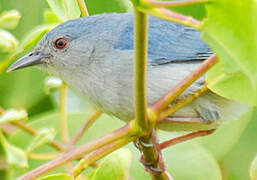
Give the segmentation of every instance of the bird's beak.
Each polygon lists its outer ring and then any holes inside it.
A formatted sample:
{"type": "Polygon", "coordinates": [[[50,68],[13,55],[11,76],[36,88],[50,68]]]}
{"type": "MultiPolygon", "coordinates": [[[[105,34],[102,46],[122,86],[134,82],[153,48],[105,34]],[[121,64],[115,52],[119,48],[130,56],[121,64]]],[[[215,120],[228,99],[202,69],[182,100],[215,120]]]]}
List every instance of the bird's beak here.
{"type": "Polygon", "coordinates": [[[38,64],[42,64],[42,59],[45,58],[49,57],[49,53],[48,55],[46,54],[44,54],[32,52],[30,53],[29,53],[18,60],[14,63],[8,68],[7,72],[9,72],[19,69],[26,67],[31,66],[38,64]]]}

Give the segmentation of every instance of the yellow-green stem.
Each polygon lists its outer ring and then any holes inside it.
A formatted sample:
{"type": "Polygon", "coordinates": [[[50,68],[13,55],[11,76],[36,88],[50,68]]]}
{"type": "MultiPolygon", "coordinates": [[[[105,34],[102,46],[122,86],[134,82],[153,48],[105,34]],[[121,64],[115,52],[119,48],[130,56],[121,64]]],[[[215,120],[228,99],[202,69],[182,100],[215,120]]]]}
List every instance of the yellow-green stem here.
{"type": "Polygon", "coordinates": [[[148,6],[152,8],[157,7],[161,8],[163,7],[167,8],[178,7],[188,5],[203,3],[209,2],[211,0],[183,0],[169,1],[165,1],[149,0],[144,0],[144,5],[148,6]]]}
{"type": "Polygon", "coordinates": [[[66,153],[61,154],[59,157],[49,162],[38,167],[18,178],[17,180],[26,180],[35,179],[40,176],[47,173],[48,172],[70,162],[71,161],[80,158],[86,154],[91,152],[106,145],[107,144],[111,143],[123,138],[127,137],[127,138],[136,136],[139,132],[137,128],[135,125],[134,121],[130,121],[127,125],[108,134],[93,141],[87,143],[77,148],[75,148],[66,153]]]}
{"type": "Polygon", "coordinates": [[[66,83],[63,82],[60,88],[60,117],[61,115],[60,122],[61,130],[62,142],[66,144],[67,144],[69,140],[68,131],[67,122],[66,107],[67,91],[67,87],[66,83]]]}
{"type": "Polygon", "coordinates": [[[76,135],[71,141],[72,146],[73,145],[76,144],[76,143],[79,139],[85,132],[95,121],[102,113],[102,110],[98,109],[99,110],[96,110],[86,122],[76,135]]]}
{"type": "Polygon", "coordinates": [[[207,91],[208,91],[208,90],[207,86],[203,86],[205,87],[199,89],[192,94],[186,96],[185,98],[178,100],[172,104],[172,105],[161,111],[159,118],[158,122],[159,121],[160,121],[170,116],[181,108],[188,104],[203,94],[207,91]]]}
{"type": "Polygon", "coordinates": [[[77,0],[81,13],[82,16],[85,17],[89,16],[89,14],[84,0],[77,0]]]}
{"type": "Polygon", "coordinates": [[[135,137],[133,138],[129,138],[125,137],[125,138],[117,140],[117,141],[102,147],[103,148],[98,149],[90,154],[80,161],[78,165],[74,168],[72,173],[73,177],[77,177],[78,175],[82,173],[83,170],[87,169],[87,168],[98,160],[102,158],[110,153],[123,146],[127,144],[135,139],[135,137]]]}
{"type": "Polygon", "coordinates": [[[135,68],[134,77],[134,83],[135,105],[135,114],[136,120],[139,126],[143,129],[148,129],[149,125],[147,118],[147,114],[146,107],[147,109],[146,92],[146,74],[147,52],[147,37],[148,19],[147,15],[135,9],[134,11],[135,17],[135,39],[134,43],[135,47],[135,63],[134,70],[135,68]]]}

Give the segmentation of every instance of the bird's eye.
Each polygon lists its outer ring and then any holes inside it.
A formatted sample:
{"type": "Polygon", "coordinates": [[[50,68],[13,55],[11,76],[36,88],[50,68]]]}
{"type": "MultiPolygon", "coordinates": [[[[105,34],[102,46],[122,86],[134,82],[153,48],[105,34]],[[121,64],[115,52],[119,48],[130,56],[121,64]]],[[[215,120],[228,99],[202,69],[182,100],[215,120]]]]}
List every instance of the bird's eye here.
{"type": "Polygon", "coordinates": [[[56,48],[61,49],[65,48],[68,42],[67,39],[63,38],[60,38],[56,40],[55,43],[56,48]]]}

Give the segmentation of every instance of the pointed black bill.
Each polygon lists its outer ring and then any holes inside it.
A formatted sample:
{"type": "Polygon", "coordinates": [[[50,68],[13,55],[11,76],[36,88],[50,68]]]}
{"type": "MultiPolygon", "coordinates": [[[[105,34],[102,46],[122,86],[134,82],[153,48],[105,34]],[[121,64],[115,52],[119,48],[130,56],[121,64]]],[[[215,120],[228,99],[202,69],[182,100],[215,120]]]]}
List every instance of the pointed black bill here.
{"type": "Polygon", "coordinates": [[[8,69],[7,72],[9,72],[19,69],[26,67],[32,66],[37,64],[41,64],[42,63],[42,59],[45,58],[49,57],[50,56],[46,54],[34,53],[32,52],[24,56],[11,65],[8,69]]]}

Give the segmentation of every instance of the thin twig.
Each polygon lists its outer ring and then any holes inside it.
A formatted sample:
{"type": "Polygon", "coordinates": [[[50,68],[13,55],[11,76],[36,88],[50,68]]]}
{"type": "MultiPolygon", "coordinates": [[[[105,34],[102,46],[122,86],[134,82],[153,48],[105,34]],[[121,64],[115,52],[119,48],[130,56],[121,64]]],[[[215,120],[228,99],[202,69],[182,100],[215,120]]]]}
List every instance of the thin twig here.
{"type": "Polygon", "coordinates": [[[79,163],[74,169],[72,173],[73,177],[75,178],[79,175],[80,175],[83,170],[87,169],[87,168],[98,160],[102,158],[112,152],[130,142],[134,140],[135,138],[135,137],[133,138],[128,138],[130,139],[124,138],[125,139],[120,139],[112,143],[102,147],[91,153],[80,161],[79,163]]]}
{"type": "MultiPolygon", "coordinates": [[[[12,124],[28,133],[33,136],[37,135],[39,133],[36,130],[28,126],[24,123],[22,121],[18,121],[16,122],[12,122],[12,124]]],[[[63,150],[64,152],[64,148],[58,143],[54,141],[49,142],[50,145],[57,150],[62,152],[63,150]]]]}
{"type": "Polygon", "coordinates": [[[210,130],[207,130],[199,131],[184,135],[185,136],[182,136],[169,140],[163,142],[159,145],[161,150],[162,149],[163,149],[179,143],[192,139],[197,137],[206,136],[213,133],[216,130],[214,129],[210,130]]]}
{"type": "Polygon", "coordinates": [[[151,7],[151,8],[155,7],[155,8],[159,7],[157,8],[165,8],[163,7],[167,8],[178,7],[188,5],[203,3],[209,2],[211,0],[184,0],[168,1],[163,1],[149,0],[145,0],[144,4],[151,7]]]}
{"type": "Polygon", "coordinates": [[[173,11],[163,8],[142,8],[141,11],[160,18],[165,20],[175,22],[184,25],[189,26],[195,29],[200,30],[202,29],[202,23],[199,21],[191,17],[183,15],[179,13],[177,13],[173,11]]]}
{"type": "Polygon", "coordinates": [[[206,92],[208,91],[208,90],[207,86],[204,86],[204,87],[197,90],[193,93],[188,95],[181,99],[177,100],[172,104],[167,107],[166,109],[162,110],[159,116],[157,123],[166,118],[170,116],[181,108],[188,104],[197,98],[202,95],[206,92]]]}
{"type": "Polygon", "coordinates": [[[83,17],[88,17],[89,15],[85,2],[85,0],[77,0],[81,13],[83,17]]]}
{"type": "Polygon", "coordinates": [[[43,161],[50,160],[57,158],[59,154],[48,154],[50,153],[46,154],[32,153],[27,153],[28,158],[35,160],[39,160],[43,161]]]}
{"type": "Polygon", "coordinates": [[[164,96],[162,97],[151,106],[150,109],[154,112],[159,115],[160,112],[165,108],[175,99],[195,81],[200,77],[208,70],[219,61],[216,55],[213,55],[210,57],[201,64],[192,72],[183,80],[174,87],[164,96]]]}
{"type": "Polygon", "coordinates": [[[65,144],[67,144],[69,140],[68,130],[67,121],[66,107],[67,91],[67,87],[66,83],[63,82],[60,88],[60,118],[61,134],[62,142],[65,144]]]}
{"type": "Polygon", "coordinates": [[[73,145],[77,143],[77,142],[80,138],[85,132],[95,121],[102,113],[102,110],[98,109],[99,110],[96,110],[86,122],[80,130],[74,137],[73,139],[72,139],[70,144],[73,145]]]}
{"type": "Polygon", "coordinates": [[[136,123],[130,121],[130,123],[121,128],[114,131],[108,134],[97,139],[87,143],[66,153],[62,154],[57,158],[51,161],[36,168],[22,176],[17,179],[20,180],[29,180],[34,179],[38,177],[67,163],[73,160],[80,158],[86,154],[91,152],[106,145],[107,144],[111,143],[119,139],[126,137],[131,137],[135,136],[138,132],[134,125],[136,123]]]}
{"type": "Polygon", "coordinates": [[[134,67],[135,71],[134,79],[134,83],[135,105],[135,114],[136,120],[139,126],[143,129],[148,129],[149,127],[149,123],[147,118],[147,114],[146,107],[147,109],[146,92],[146,74],[147,52],[147,39],[148,19],[147,15],[135,9],[134,13],[135,15],[135,63],[134,67]]]}

